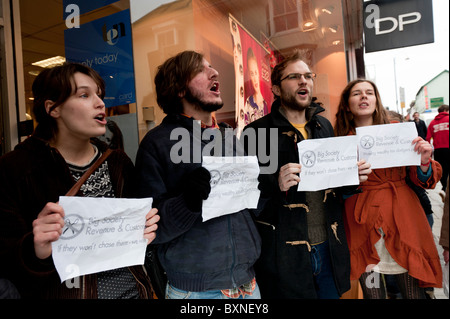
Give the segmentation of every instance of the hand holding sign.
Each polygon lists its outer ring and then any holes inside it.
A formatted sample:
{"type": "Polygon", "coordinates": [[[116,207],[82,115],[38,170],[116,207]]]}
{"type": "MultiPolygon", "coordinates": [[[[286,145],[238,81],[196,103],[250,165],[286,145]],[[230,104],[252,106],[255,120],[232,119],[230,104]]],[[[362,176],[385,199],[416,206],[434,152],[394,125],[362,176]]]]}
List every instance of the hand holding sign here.
{"type": "MultiPolygon", "coordinates": [[[[146,247],[149,241],[155,238],[156,222],[160,219],[155,208],[149,212],[152,202],[152,198],[136,199],[73,197],[61,196],[59,202],[64,211],[64,221],[63,228],[58,221],[59,227],[56,231],[59,235],[56,241],[51,242],[51,251],[55,266],[62,281],[77,276],[134,265],[141,265],[144,261],[146,247]]],[[[54,213],[49,215],[44,212],[42,217],[51,220],[50,215],[61,215],[54,213]]],[[[49,229],[53,227],[43,227],[49,229]]]]}
{"type": "Polygon", "coordinates": [[[301,165],[296,163],[288,163],[281,167],[280,170],[279,174],[278,179],[279,186],[281,191],[286,191],[291,187],[297,185],[300,181],[300,179],[299,175],[301,171],[301,165]]]}
{"type": "Polygon", "coordinates": [[[41,259],[44,259],[50,256],[52,251],[51,243],[59,238],[62,232],[64,225],[64,211],[62,207],[58,204],[49,202],[44,207],[38,215],[37,219],[33,221],[33,225],[34,245],[36,256],[41,259]]]}

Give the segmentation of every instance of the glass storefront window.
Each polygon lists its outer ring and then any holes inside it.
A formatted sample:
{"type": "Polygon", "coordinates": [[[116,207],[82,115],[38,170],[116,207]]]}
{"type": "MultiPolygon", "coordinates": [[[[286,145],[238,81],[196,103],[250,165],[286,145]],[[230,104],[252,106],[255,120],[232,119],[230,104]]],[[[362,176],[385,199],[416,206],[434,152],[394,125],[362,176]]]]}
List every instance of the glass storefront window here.
{"type": "MultiPolygon", "coordinates": [[[[270,72],[273,62],[297,50],[301,51],[317,76],[314,95],[317,101],[322,103],[326,110],[325,115],[333,124],[340,93],[347,83],[347,69],[344,42],[344,28],[342,4],[340,0],[326,0],[322,1],[304,0],[198,0],[156,1],[152,6],[144,8],[141,1],[131,0],[131,11],[140,12],[140,16],[133,21],[133,46],[135,65],[138,113],[145,107],[154,113],[155,124],[159,124],[165,115],[157,105],[153,80],[158,66],[168,58],[184,50],[195,50],[203,53],[205,57],[220,73],[219,78],[224,107],[216,113],[217,118],[235,127],[244,125],[256,117],[246,115],[245,107],[249,96],[253,94],[247,58],[250,54],[255,54],[262,88],[265,80],[268,87],[262,94],[265,102],[273,100],[270,88],[270,72]],[[239,27],[240,38],[234,36],[230,20],[239,27]]],[[[141,139],[148,129],[144,120],[139,120],[139,130],[141,139]]],[[[270,111],[270,104],[264,112],[270,111]]]]}
{"type": "MultiPolygon", "coordinates": [[[[148,130],[161,122],[165,115],[156,103],[154,77],[158,66],[168,58],[184,50],[195,50],[203,53],[220,74],[221,89],[224,106],[216,115],[219,121],[224,121],[237,128],[254,119],[256,115],[246,114],[245,107],[256,100],[262,101],[252,83],[250,74],[258,74],[261,82],[261,93],[267,106],[260,106],[263,113],[269,113],[272,99],[270,84],[271,67],[280,59],[299,49],[316,74],[314,97],[327,109],[324,114],[333,124],[340,93],[347,83],[347,67],[344,32],[343,0],[195,0],[121,0],[81,15],[80,20],[81,24],[122,11],[129,8],[132,22],[133,50],[136,96],[136,102],[107,109],[108,115],[112,117],[134,114],[136,123],[128,124],[126,130],[135,130],[136,141],[132,141],[135,147],[148,130]],[[233,33],[231,20],[239,30],[240,38],[233,33]],[[250,72],[250,67],[257,67],[257,72],[250,72]],[[251,61],[253,54],[257,60],[251,61]]],[[[63,1],[43,0],[19,0],[22,42],[24,100],[26,113],[32,117],[31,84],[42,68],[32,64],[37,61],[57,56],[65,57],[64,31],[67,27],[63,17],[63,1]]]]}
{"type": "MultiPolygon", "coordinates": [[[[68,28],[64,15],[65,10],[63,1],[45,0],[38,1],[32,0],[19,0],[20,10],[20,18],[23,67],[23,79],[25,91],[25,105],[27,119],[33,119],[33,101],[31,87],[35,78],[45,67],[49,67],[63,63],[66,59],[65,32],[68,28]],[[55,61],[50,64],[42,64],[36,62],[49,61],[55,61]]],[[[136,103],[130,103],[106,108],[107,118],[116,123],[122,133],[126,153],[134,160],[139,142],[137,124],[136,103]]],[[[94,8],[85,10],[89,2],[78,1],[81,13],[79,17],[79,26],[111,15],[129,8],[129,0],[120,1],[103,1],[104,5],[98,5],[94,8]]],[[[103,137],[106,142],[108,139],[103,137]]],[[[97,67],[90,65],[95,69],[97,67]]]]}

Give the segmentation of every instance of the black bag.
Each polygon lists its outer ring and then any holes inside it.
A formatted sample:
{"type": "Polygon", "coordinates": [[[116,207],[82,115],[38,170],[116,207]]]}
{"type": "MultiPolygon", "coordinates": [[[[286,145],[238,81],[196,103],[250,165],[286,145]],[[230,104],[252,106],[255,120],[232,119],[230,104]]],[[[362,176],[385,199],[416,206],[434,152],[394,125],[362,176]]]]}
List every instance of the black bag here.
{"type": "Polygon", "coordinates": [[[156,245],[149,244],[146,251],[145,263],[144,263],[147,273],[150,278],[152,286],[158,299],[165,299],[165,292],[167,281],[167,277],[165,272],[158,259],[156,245]]]}

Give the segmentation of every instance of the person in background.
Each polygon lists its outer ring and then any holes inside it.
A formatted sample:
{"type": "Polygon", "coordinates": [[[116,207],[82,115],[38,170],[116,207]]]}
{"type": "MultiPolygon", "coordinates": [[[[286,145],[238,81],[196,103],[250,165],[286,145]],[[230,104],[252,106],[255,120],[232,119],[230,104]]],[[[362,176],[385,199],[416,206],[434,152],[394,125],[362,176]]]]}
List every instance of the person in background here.
{"type": "MultiPolygon", "coordinates": [[[[443,169],[442,176],[440,180],[442,185],[442,189],[445,194],[447,183],[447,179],[449,175],[450,156],[449,143],[449,106],[443,103],[438,109],[438,114],[429,124],[427,133],[426,140],[432,144],[434,148],[434,159],[440,163],[443,169]]],[[[444,196],[441,197],[444,199],[444,196]]]]}
{"type": "Polygon", "coordinates": [[[413,116],[413,120],[416,126],[418,134],[421,138],[422,137],[425,141],[427,133],[427,128],[426,124],[422,119],[421,121],[419,112],[414,112],[413,116]]]}
{"type": "MultiPolygon", "coordinates": [[[[142,266],[127,267],[83,276],[79,281],[79,288],[70,288],[65,283],[61,283],[52,258],[52,242],[58,240],[65,224],[63,208],[58,203],[59,196],[64,196],[80,177],[107,149],[107,145],[95,138],[105,133],[105,107],[103,100],[105,89],[103,80],[94,70],[84,65],[73,63],[66,64],[42,71],[36,78],[32,87],[34,98],[34,114],[38,124],[32,136],[15,147],[14,151],[6,154],[0,158],[0,277],[6,277],[16,286],[22,298],[71,298],[99,299],[116,298],[153,298],[152,286],[142,266]]],[[[95,171],[82,186],[78,195],[89,197],[134,197],[135,172],[132,162],[123,151],[115,150],[95,171]]],[[[150,242],[154,239],[159,217],[156,209],[149,208],[144,236],[150,242]]]]}
{"type": "Polygon", "coordinates": [[[260,294],[253,266],[260,253],[261,240],[253,220],[253,213],[246,209],[227,215],[214,218],[205,222],[202,221],[202,202],[209,197],[211,189],[211,173],[193,158],[201,157],[206,147],[212,140],[196,140],[194,134],[205,136],[219,135],[222,139],[222,146],[233,145],[233,149],[222,150],[222,154],[239,155],[235,145],[235,136],[232,141],[225,140],[227,136],[223,130],[230,127],[223,123],[216,124],[214,112],[223,106],[218,78],[219,74],[201,54],[193,51],[183,51],[165,61],[158,69],[155,79],[156,92],[158,104],[167,115],[160,125],[149,131],[141,142],[138,151],[136,161],[139,195],[143,197],[152,197],[161,217],[155,241],[159,260],[167,275],[166,299],[226,299],[231,298],[260,299],[260,294]],[[181,161],[173,159],[174,153],[181,156],[181,161]],[[181,133],[172,138],[172,132],[181,133]],[[180,139],[181,135],[188,135],[186,139],[180,139]],[[198,150],[192,144],[198,142],[198,150]],[[185,145],[180,149],[180,143],[185,145]]]}
{"type": "MultiPolygon", "coordinates": [[[[427,222],[424,212],[416,195],[406,182],[406,177],[410,176],[411,182],[424,188],[434,188],[441,175],[441,167],[438,162],[431,159],[432,151],[431,145],[420,137],[413,139],[414,150],[421,155],[421,165],[416,167],[399,167],[374,169],[366,181],[360,184],[360,193],[352,195],[345,200],[345,225],[347,233],[351,258],[351,280],[359,279],[365,299],[387,299],[384,280],[377,280],[378,285],[370,284],[372,279],[383,274],[394,274],[404,299],[425,299],[424,287],[442,287],[442,271],[439,258],[430,227],[423,227],[427,222]]],[[[338,137],[355,134],[357,127],[390,123],[389,115],[382,104],[378,89],[373,82],[362,79],[351,81],[342,92],[336,118],[335,132],[338,137]]]]}
{"type": "Polygon", "coordinates": [[[120,128],[116,122],[112,120],[108,119],[107,121],[105,134],[99,137],[99,139],[103,141],[112,149],[117,149],[124,150],[124,146],[123,135],[120,128]]]}
{"type": "MultiPolygon", "coordinates": [[[[270,113],[246,126],[243,133],[247,134],[253,129],[257,138],[256,145],[268,145],[272,143],[269,132],[270,128],[277,128],[278,148],[276,154],[271,154],[271,161],[277,160],[277,171],[272,174],[260,174],[260,184],[263,195],[269,199],[257,220],[257,225],[263,240],[261,256],[256,265],[256,272],[263,298],[330,299],[337,299],[350,288],[349,274],[350,260],[342,218],[342,204],[337,190],[326,190],[314,192],[297,192],[297,186],[300,181],[299,175],[301,168],[296,144],[306,139],[333,137],[333,129],[330,122],[320,114],[325,109],[312,102],[315,75],[299,53],[295,53],[275,66],[271,75],[272,87],[275,99],[270,113]]],[[[370,172],[369,167],[361,167],[368,170],[364,174],[370,172]]],[[[249,144],[244,141],[247,150],[249,144]]]]}

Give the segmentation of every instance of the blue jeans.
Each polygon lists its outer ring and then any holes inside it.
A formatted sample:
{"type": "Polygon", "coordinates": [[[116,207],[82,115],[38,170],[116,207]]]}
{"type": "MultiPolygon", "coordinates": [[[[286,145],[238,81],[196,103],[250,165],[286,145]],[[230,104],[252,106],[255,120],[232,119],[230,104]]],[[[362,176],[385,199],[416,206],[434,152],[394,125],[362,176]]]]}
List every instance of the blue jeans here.
{"type": "Polygon", "coordinates": [[[339,299],[340,297],[336,287],[333,272],[329,250],[329,245],[328,241],[323,242],[323,243],[311,246],[311,261],[313,270],[313,274],[316,290],[317,295],[319,299],[339,299]]]}
{"type": "MultiPolygon", "coordinates": [[[[186,291],[174,287],[168,283],[166,286],[166,299],[231,299],[223,294],[220,290],[214,290],[198,292],[186,291]]],[[[238,299],[261,299],[260,291],[257,282],[252,295],[245,295],[243,298],[242,294],[238,299]]]]}

